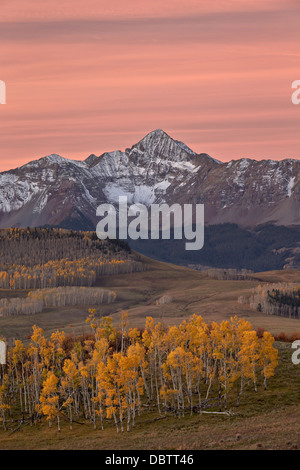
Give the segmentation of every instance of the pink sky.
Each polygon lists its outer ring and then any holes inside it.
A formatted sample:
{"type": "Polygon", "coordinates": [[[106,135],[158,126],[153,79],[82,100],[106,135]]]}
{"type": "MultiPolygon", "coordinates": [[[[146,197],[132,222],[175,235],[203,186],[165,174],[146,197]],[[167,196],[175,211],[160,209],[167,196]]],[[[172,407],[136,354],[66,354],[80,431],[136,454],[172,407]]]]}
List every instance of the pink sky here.
{"type": "Polygon", "coordinates": [[[109,0],[74,0],[37,2],[33,0],[1,0],[0,35],[0,79],[7,83],[7,105],[0,105],[0,172],[52,153],[57,153],[65,157],[84,160],[91,152],[99,155],[105,151],[120,150],[130,147],[153,129],[161,128],[177,140],[181,140],[199,153],[205,152],[222,161],[246,157],[260,159],[300,158],[300,106],[291,104],[292,81],[300,78],[300,2],[275,0],[217,0],[208,3],[201,0],[109,0]]]}

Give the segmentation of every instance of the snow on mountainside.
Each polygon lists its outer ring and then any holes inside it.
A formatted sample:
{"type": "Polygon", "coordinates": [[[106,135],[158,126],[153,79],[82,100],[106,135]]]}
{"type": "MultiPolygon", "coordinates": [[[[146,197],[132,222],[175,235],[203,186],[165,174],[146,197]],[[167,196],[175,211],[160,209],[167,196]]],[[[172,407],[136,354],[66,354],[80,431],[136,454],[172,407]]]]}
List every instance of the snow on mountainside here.
{"type": "Polygon", "coordinates": [[[92,228],[97,223],[96,209],[99,204],[106,202],[117,203],[119,195],[127,195],[129,203],[139,202],[148,205],[152,203],[205,203],[205,221],[209,224],[233,222],[246,226],[269,222],[285,225],[300,224],[300,160],[287,159],[282,161],[242,159],[225,163],[220,162],[203,153],[197,154],[183,143],[173,139],[162,130],[158,129],[148,134],[139,142],[123,152],[119,150],[105,153],[101,156],[91,155],[84,161],[69,160],[55,154],[50,155],[31,162],[16,169],[0,173],[0,227],[17,226],[62,225],[67,219],[69,225],[76,227],[79,218],[84,224],[88,220],[92,228]]]}

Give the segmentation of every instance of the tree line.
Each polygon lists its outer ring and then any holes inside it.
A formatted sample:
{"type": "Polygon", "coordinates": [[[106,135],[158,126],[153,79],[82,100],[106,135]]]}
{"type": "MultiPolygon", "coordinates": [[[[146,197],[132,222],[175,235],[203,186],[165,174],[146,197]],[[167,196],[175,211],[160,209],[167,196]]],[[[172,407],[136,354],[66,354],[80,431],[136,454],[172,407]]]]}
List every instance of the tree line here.
{"type": "Polygon", "coordinates": [[[0,316],[35,315],[33,314],[41,313],[45,307],[59,307],[81,305],[100,305],[104,303],[109,304],[115,301],[116,297],[116,293],[107,289],[92,287],[94,288],[82,287],[57,287],[59,288],[42,289],[29,292],[25,298],[20,297],[7,299],[0,299],[0,316]]]}
{"type": "Polygon", "coordinates": [[[268,284],[260,285],[253,290],[253,295],[248,299],[242,296],[237,300],[241,303],[250,303],[251,308],[272,315],[276,315],[291,318],[300,318],[300,285],[293,283],[275,283],[273,284],[268,284]]]}
{"type": "Polygon", "coordinates": [[[53,260],[68,259],[73,260],[86,258],[121,259],[126,259],[132,257],[131,249],[126,242],[121,240],[99,240],[95,232],[81,232],[59,229],[53,229],[31,228],[26,229],[10,228],[10,229],[0,229],[0,251],[1,265],[8,265],[15,264],[28,266],[32,266],[46,263],[53,260]]]}
{"type": "Polygon", "coordinates": [[[245,269],[238,270],[233,268],[226,269],[216,268],[205,267],[200,265],[195,265],[191,264],[188,266],[194,269],[199,270],[204,272],[207,276],[213,279],[220,280],[252,280],[254,279],[253,275],[253,271],[245,269]]]}
{"type": "Polygon", "coordinates": [[[96,280],[97,276],[115,275],[119,274],[143,271],[146,269],[146,265],[142,262],[131,259],[124,260],[120,259],[84,258],[83,259],[73,260],[65,259],[50,261],[43,265],[36,265],[32,267],[12,264],[4,270],[0,271],[0,288],[16,290],[17,289],[36,289],[66,286],[92,286],[96,280]]]}
{"type": "Polygon", "coordinates": [[[140,255],[132,253],[127,243],[121,240],[99,240],[95,232],[78,232],[60,229],[49,229],[33,228],[23,229],[12,228],[0,230],[0,289],[35,289],[65,286],[92,286],[97,276],[127,273],[144,270],[146,265],[140,261],[140,255]]]}

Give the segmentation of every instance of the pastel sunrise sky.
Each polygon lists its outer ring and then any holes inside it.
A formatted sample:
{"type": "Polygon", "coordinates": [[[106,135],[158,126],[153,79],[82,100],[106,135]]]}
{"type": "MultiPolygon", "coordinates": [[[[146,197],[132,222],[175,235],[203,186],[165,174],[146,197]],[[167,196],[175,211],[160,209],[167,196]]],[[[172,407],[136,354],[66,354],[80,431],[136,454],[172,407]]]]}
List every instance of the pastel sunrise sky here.
{"type": "Polygon", "coordinates": [[[292,82],[300,78],[300,1],[283,0],[148,0],[0,0],[0,80],[5,81],[7,89],[7,105],[0,105],[0,172],[55,152],[67,158],[83,160],[92,153],[99,155],[105,152],[130,147],[152,130],[161,128],[174,138],[184,142],[197,152],[205,152],[222,161],[246,157],[260,159],[300,158],[300,106],[291,104],[292,82]]]}

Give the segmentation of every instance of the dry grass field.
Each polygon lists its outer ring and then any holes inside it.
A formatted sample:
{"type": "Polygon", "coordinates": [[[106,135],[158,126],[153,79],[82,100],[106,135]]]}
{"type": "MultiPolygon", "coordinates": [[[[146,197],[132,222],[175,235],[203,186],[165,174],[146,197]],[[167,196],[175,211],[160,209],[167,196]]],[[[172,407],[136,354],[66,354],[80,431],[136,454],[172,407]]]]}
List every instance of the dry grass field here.
{"type": "MultiPolygon", "coordinates": [[[[130,327],[144,327],[146,316],[151,316],[157,321],[168,324],[176,324],[194,314],[201,315],[207,323],[214,321],[218,322],[236,315],[250,321],[254,327],[261,327],[275,334],[282,331],[286,333],[300,332],[300,321],[276,316],[265,315],[237,302],[239,296],[251,296],[252,289],[263,282],[300,282],[300,271],[295,270],[275,271],[254,274],[257,280],[245,281],[216,280],[208,277],[202,272],[183,267],[160,262],[145,258],[149,266],[148,270],[143,272],[98,278],[96,285],[115,291],[117,295],[117,300],[114,304],[97,306],[97,315],[110,315],[117,325],[121,310],[127,310],[130,327]],[[164,295],[171,296],[172,302],[156,306],[156,301],[164,295]]],[[[88,312],[88,306],[82,307],[47,308],[40,314],[24,316],[0,317],[0,334],[8,339],[17,338],[24,340],[31,334],[33,324],[40,325],[48,335],[57,329],[63,329],[68,334],[79,334],[90,331],[85,323],[88,312]]],[[[0,297],[17,296],[26,296],[26,291],[8,291],[0,290],[0,297]]]]}

